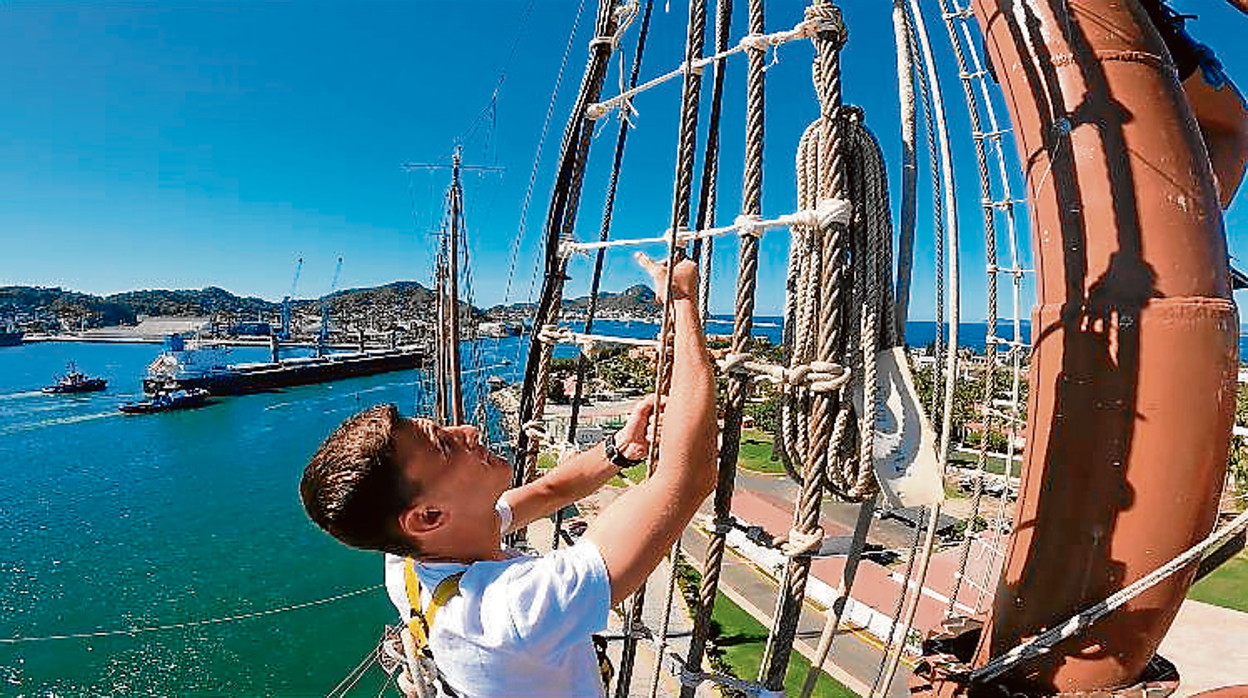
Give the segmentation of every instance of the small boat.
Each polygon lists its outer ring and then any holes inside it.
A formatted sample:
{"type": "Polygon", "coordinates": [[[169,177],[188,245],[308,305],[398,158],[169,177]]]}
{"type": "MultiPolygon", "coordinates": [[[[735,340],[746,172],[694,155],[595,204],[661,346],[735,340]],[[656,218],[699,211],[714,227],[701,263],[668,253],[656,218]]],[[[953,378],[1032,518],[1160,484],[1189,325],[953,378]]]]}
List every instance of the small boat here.
{"type": "Polygon", "coordinates": [[[44,387],[41,391],[47,394],[69,394],[102,391],[107,387],[106,379],[88,376],[76,370],[75,365],[71,362],[67,367],[66,374],[58,378],[55,384],[44,387]]]}
{"type": "Polygon", "coordinates": [[[121,404],[118,409],[123,413],[134,414],[142,414],[187,409],[196,408],[204,405],[209,394],[208,390],[196,388],[198,389],[181,389],[158,393],[149,400],[125,403],[121,404]]]}

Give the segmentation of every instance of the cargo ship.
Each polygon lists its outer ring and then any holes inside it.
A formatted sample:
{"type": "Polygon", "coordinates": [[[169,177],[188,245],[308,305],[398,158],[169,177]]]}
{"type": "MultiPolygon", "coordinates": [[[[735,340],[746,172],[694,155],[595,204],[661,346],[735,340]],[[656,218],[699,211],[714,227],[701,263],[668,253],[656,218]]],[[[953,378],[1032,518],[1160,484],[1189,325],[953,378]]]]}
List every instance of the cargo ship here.
{"type": "Polygon", "coordinates": [[[332,353],[317,356],[281,359],[267,362],[229,363],[229,346],[204,343],[189,347],[182,336],[171,336],[166,339],[165,350],[148,367],[143,383],[144,393],[155,394],[170,390],[203,388],[213,395],[238,395],[416,368],[424,363],[425,352],[415,345],[387,349],[332,353]]]}

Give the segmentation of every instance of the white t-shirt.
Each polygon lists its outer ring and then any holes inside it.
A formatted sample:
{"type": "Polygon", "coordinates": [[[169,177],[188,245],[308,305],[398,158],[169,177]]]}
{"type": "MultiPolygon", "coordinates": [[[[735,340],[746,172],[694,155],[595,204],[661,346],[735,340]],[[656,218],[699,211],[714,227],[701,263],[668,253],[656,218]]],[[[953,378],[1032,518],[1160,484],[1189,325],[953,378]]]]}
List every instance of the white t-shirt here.
{"type": "MultiPolygon", "coordinates": [[[[463,570],[458,593],[438,612],[430,641],[435,660],[448,683],[463,697],[513,696],[517,698],[598,697],[604,694],[591,635],[606,628],[610,606],[610,587],[606,567],[599,550],[591,543],[583,540],[575,545],[537,557],[518,555],[502,561],[484,561],[466,565],[455,563],[418,563],[416,569],[426,595],[448,576],[463,570]]],[[[403,581],[403,558],[386,555],[387,590],[405,620],[411,616],[403,581]]]]}

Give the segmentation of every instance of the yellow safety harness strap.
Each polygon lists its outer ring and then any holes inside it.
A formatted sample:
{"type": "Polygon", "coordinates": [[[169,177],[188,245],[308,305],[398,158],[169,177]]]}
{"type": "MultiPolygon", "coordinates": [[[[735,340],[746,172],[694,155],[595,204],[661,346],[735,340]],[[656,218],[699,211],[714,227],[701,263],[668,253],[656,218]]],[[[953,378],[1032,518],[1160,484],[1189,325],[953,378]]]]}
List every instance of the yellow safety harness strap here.
{"type": "Polygon", "coordinates": [[[420,581],[415,569],[414,559],[407,558],[404,566],[405,588],[413,612],[408,626],[416,645],[417,650],[423,652],[428,649],[434,621],[439,610],[453,597],[459,592],[459,582],[462,572],[448,576],[439,583],[434,591],[428,608],[423,607],[420,581]]]}

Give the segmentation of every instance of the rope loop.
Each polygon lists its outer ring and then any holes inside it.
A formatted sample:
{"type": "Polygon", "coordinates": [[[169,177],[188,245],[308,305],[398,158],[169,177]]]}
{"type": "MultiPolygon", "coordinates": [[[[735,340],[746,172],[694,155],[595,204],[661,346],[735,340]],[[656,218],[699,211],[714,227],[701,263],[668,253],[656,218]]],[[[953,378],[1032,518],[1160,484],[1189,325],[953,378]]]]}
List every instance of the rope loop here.
{"type": "Polygon", "coordinates": [[[624,33],[638,13],[639,7],[637,0],[630,0],[617,5],[613,12],[613,18],[617,27],[615,32],[608,36],[597,36],[590,40],[589,45],[590,51],[607,44],[613,52],[617,49],[624,33]]]}
{"type": "Polygon", "coordinates": [[[787,540],[780,546],[780,550],[785,556],[790,558],[808,555],[820,547],[824,538],[824,533],[822,527],[816,527],[812,532],[805,532],[795,528],[789,531],[787,540]]]}

